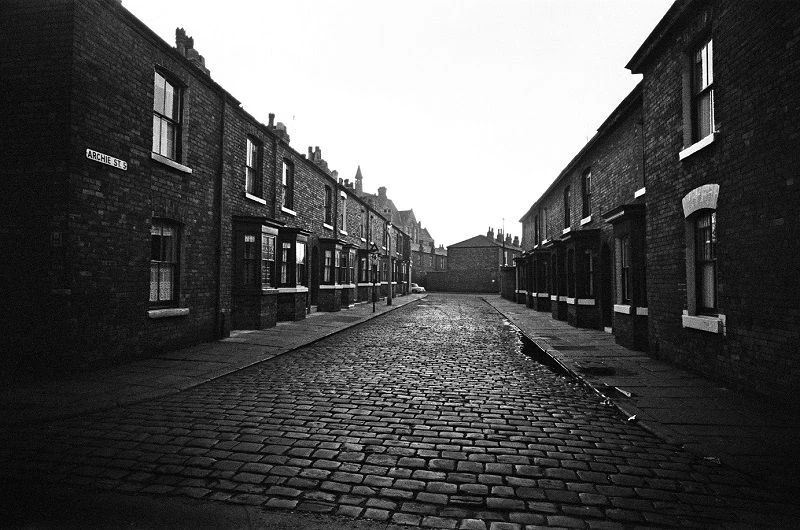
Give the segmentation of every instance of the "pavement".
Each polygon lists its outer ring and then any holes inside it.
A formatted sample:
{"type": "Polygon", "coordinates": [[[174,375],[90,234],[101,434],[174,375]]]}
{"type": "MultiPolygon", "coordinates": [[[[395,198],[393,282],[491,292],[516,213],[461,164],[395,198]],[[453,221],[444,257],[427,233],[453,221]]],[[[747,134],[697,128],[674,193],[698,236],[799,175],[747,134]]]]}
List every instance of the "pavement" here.
{"type": "Polygon", "coordinates": [[[39,423],[105,410],[173,394],[202,384],[305,346],[424,298],[427,294],[411,294],[394,298],[388,307],[384,298],[375,304],[375,313],[371,303],[360,303],[339,312],[311,312],[305,320],[278,323],[275,327],[262,330],[234,330],[228,338],[166,353],[156,357],[60,378],[35,381],[28,380],[5,382],[0,392],[0,426],[39,423]]]}
{"type": "Polygon", "coordinates": [[[577,328],[551,317],[550,312],[539,312],[496,295],[482,297],[512,323],[529,339],[570,373],[607,398],[626,415],[665,441],[679,445],[712,462],[720,462],[782,490],[800,492],[800,415],[796,409],[789,408],[760,396],[734,391],[721,384],[651,357],[647,353],[635,351],[616,344],[613,335],[596,330],[577,328]]]}

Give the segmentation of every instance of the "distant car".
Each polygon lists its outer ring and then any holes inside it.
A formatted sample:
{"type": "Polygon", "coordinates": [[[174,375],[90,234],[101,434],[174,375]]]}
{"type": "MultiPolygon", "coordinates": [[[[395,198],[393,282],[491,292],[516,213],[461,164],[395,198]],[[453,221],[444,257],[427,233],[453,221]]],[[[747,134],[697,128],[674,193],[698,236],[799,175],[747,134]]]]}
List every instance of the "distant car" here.
{"type": "Polygon", "coordinates": [[[411,283],[411,292],[414,293],[421,293],[426,292],[426,288],[422,287],[415,283],[411,283]]]}

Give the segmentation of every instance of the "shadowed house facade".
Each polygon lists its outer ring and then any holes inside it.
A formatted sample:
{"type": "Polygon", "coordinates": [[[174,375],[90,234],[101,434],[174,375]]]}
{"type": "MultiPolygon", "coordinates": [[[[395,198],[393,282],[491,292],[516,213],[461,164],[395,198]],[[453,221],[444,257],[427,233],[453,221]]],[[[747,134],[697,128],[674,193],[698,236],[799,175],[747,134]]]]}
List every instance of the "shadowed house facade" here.
{"type": "Polygon", "coordinates": [[[517,261],[517,277],[526,295],[517,300],[574,324],[613,331],[619,343],[648,350],[652,355],[702,373],[730,385],[797,404],[800,381],[800,318],[799,307],[800,233],[800,151],[797,147],[800,136],[800,4],[793,2],[754,2],[676,0],[626,66],[644,79],[522,218],[524,258],[517,261]],[[617,160],[616,171],[603,171],[604,161],[617,160]],[[587,187],[591,198],[591,211],[582,210],[587,187]],[[591,308],[592,318],[581,318],[581,308],[591,308]]]}
{"type": "Polygon", "coordinates": [[[336,311],[358,302],[407,293],[411,256],[409,235],[327,166],[319,146],[302,153],[292,148],[286,127],[270,115],[267,124],[255,118],[212,77],[192,38],[178,28],[174,47],[166,43],[119,3],[111,0],[12,0],[3,3],[0,61],[4,86],[0,188],[9,206],[0,212],[0,236],[7,256],[0,271],[5,329],[0,344],[2,373],[101,366],[228,335],[231,329],[262,329],[279,321],[303,319],[309,311],[336,311]]]}
{"type": "Polygon", "coordinates": [[[496,236],[491,228],[486,235],[479,235],[447,247],[448,256],[447,269],[445,275],[445,290],[459,292],[479,292],[496,293],[500,292],[501,282],[501,268],[513,265],[514,258],[521,254],[522,250],[519,246],[519,238],[512,239],[510,235],[504,235],[500,230],[496,236]]]}

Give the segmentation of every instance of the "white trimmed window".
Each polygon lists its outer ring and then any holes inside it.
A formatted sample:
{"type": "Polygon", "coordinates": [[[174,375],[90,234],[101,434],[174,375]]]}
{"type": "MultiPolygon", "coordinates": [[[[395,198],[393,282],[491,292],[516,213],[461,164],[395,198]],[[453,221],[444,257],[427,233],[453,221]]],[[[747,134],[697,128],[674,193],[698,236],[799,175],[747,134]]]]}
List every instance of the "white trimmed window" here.
{"type": "Polygon", "coordinates": [[[716,232],[716,212],[712,210],[703,210],[696,213],[693,220],[694,238],[695,289],[697,313],[702,314],[717,314],[717,291],[716,250],[717,241],[716,232]]]}
{"type": "Polygon", "coordinates": [[[270,234],[262,233],[261,246],[261,278],[262,288],[268,288],[272,286],[275,272],[275,261],[276,237],[270,234]]]}
{"type": "Polygon", "coordinates": [[[178,225],[165,220],[154,220],[151,229],[151,254],[150,277],[150,289],[149,300],[152,305],[171,305],[177,302],[178,288],[178,272],[179,268],[178,243],[179,230],[178,225]]]}
{"type": "Polygon", "coordinates": [[[347,232],[346,222],[347,218],[347,198],[345,194],[340,195],[339,207],[339,230],[347,232]]]}
{"type": "Polygon", "coordinates": [[[306,243],[299,241],[295,243],[295,285],[306,285],[307,281],[306,274],[306,243]]]}
{"type": "Polygon", "coordinates": [[[583,173],[581,179],[582,208],[582,217],[585,218],[591,215],[591,201],[592,197],[591,182],[591,169],[586,169],[583,173]]]}
{"type": "Polygon", "coordinates": [[[709,39],[694,52],[692,61],[691,84],[692,114],[692,141],[696,143],[714,132],[714,99],[713,76],[713,41],[709,39]]]}
{"type": "Polygon", "coordinates": [[[289,161],[284,158],[282,168],[282,179],[283,201],[283,207],[290,210],[294,210],[294,165],[289,161]]]}
{"type": "Polygon", "coordinates": [[[616,239],[617,261],[617,299],[619,304],[630,304],[632,296],[631,259],[631,240],[628,234],[616,239]]]}
{"type": "Polygon", "coordinates": [[[245,189],[247,193],[259,196],[261,195],[261,175],[260,171],[261,147],[259,143],[249,136],[246,141],[245,189]]]}
{"type": "Polygon", "coordinates": [[[333,283],[333,250],[325,250],[324,253],[323,280],[324,284],[329,284],[333,283]]]}
{"type": "Polygon", "coordinates": [[[333,225],[333,191],[331,187],[326,185],[324,189],[325,190],[324,203],[324,222],[329,225],[333,225]]]}
{"type": "Polygon", "coordinates": [[[153,134],[152,151],[169,159],[177,161],[180,155],[181,121],[181,90],[158,72],[155,72],[154,87],[153,120],[153,134]]]}

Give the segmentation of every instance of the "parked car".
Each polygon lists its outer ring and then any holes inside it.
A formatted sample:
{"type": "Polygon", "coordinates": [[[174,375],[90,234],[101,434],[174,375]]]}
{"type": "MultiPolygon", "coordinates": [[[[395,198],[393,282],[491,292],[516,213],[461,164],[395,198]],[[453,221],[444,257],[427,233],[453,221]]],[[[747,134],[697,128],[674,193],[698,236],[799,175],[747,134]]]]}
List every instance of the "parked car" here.
{"type": "Polygon", "coordinates": [[[415,283],[411,283],[411,292],[414,293],[420,293],[427,292],[425,288],[415,283]]]}

